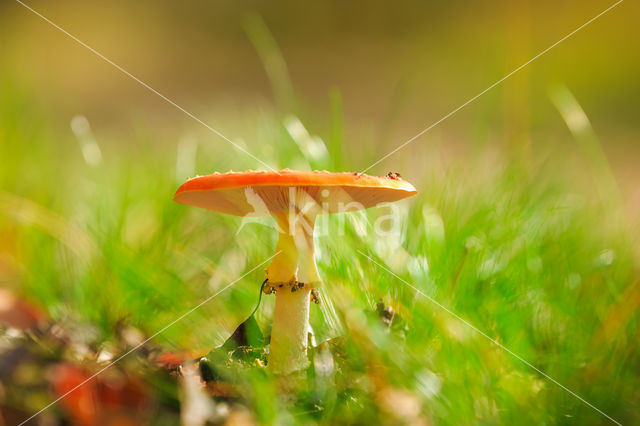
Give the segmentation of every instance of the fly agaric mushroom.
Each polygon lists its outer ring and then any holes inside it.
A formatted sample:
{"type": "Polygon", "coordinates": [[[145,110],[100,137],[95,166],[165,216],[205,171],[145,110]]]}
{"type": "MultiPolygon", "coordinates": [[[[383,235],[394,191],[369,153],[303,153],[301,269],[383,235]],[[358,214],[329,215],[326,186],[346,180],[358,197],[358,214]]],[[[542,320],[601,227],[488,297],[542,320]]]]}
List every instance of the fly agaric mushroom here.
{"type": "Polygon", "coordinates": [[[266,271],[266,293],[276,293],[276,299],[270,345],[268,366],[275,374],[287,374],[308,367],[307,350],[309,311],[311,292],[321,284],[314,257],[313,233],[316,218],[319,214],[355,211],[406,198],[418,193],[414,187],[396,174],[381,177],[355,173],[335,173],[323,171],[298,171],[285,169],[278,171],[254,171],[217,173],[193,178],[184,183],[176,192],[174,200],[179,203],[244,217],[273,216],[277,221],[279,236],[275,255],[266,271]]]}

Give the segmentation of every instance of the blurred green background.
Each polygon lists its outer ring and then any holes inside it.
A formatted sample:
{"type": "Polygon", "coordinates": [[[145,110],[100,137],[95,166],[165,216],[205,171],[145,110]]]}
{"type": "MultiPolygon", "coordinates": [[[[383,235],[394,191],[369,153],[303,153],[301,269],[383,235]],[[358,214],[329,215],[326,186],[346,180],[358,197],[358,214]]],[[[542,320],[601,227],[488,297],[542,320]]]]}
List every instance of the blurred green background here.
{"type": "MultiPolygon", "coordinates": [[[[311,314],[320,341],[342,335],[352,336],[364,363],[382,364],[392,378],[366,380],[354,405],[341,404],[308,421],[389,423],[419,421],[448,424],[541,423],[607,423],[604,417],[473,332],[358,253],[359,248],[619,421],[639,422],[638,266],[640,259],[640,66],[639,3],[627,0],[368,172],[376,174],[398,171],[418,188],[419,196],[402,203],[401,232],[387,241],[376,240],[369,223],[384,211],[350,216],[347,236],[318,238],[320,271],[327,281],[325,303],[311,314]],[[363,314],[382,298],[410,327],[402,343],[379,329],[363,332],[363,314]],[[398,419],[384,407],[388,398],[418,404],[418,412],[398,419]],[[371,344],[380,355],[374,361],[367,356],[371,344]]],[[[149,335],[270,256],[276,235],[260,223],[241,226],[238,219],[176,205],[170,200],[177,186],[191,174],[260,168],[260,164],[14,1],[0,2],[0,284],[27,299],[54,321],[84,330],[83,339],[98,352],[113,339],[115,324],[123,320],[149,335]]],[[[519,1],[266,3],[256,2],[28,2],[30,6],[268,164],[277,167],[361,171],[614,3],[590,1],[519,1]],[[328,157],[307,152],[309,141],[326,145],[328,157]]],[[[155,339],[164,349],[204,352],[221,342],[251,312],[263,274],[261,268],[155,339]]],[[[254,414],[259,422],[293,422],[284,404],[275,410],[256,404],[254,414]]],[[[259,324],[268,330],[273,301],[267,299],[258,312],[259,324]]],[[[52,399],[46,395],[20,408],[32,413],[52,399]]]]}
{"type": "MultiPolygon", "coordinates": [[[[346,141],[367,138],[366,152],[379,157],[481,91],[610,5],[601,1],[563,2],[396,2],[289,4],[186,2],[36,2],[30,3],[46,16],[224,134],[253,143],[232,118],[254,113],[256,109],[293,109],[313,131],[327,137],[330,117],[330,93],[336,89],[343,99],[346,141]],[[276,93],[250,35],[255,12],[262,16],[285,62],[289,79],[275,83],[276,93]]],[[[548,89],[554,84],[565,84],[580,102],[594,126],[636,213],[640,197],[633,159],[638,159],[638,128],[639,63],[635,25],[639,5],[625,2],[485,95],[378,168],[378,173],[401,167],[407,177],[420,177],[411,161],[429,155],[437,145],[464,156],[469,145],[484,142],[501,149],[524,144],[538,157],[542,146],[562,144],[567,136],[566,127],[548,99],[548,89]]],[[[0,46],[3,82],[28,93],[32,103],[64,128],[72,115],[86,115],[107,145],[121,143],[136,134],[136,126],[146,125],[151,138],[174,141],[187,132],[221,148],[221,155],[237,156],[222,141],[15,2],[2,2],[0,46]]],[[[347,143],[344,148],[355,157],[353,167],[368,167],[357,143],[347,143]]],[[[277,58],[270,64],[276,74],[281,64],[277,58]]],[[[250,159],[242,159],[244,167],[256,166],[250,159]]]]}

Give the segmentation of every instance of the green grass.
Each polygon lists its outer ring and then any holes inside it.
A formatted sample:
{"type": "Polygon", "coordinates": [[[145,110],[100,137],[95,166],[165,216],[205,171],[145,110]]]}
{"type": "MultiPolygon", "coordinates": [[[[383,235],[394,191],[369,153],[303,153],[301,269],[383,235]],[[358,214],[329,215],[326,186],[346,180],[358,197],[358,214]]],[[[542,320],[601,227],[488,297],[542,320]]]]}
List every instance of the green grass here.
{"type": "MultiPolygon", "coordinates": [[[[637,270],[630,247],[631,237],[616,205],[591,193],[576,175],[591,179],[588,172],[564,166],[560,150],[551,149],[539,160],[508,154],[496,158],[479,145],[472,161],[461,159],[442,165],[435,154],[421,164],[424,174],[398,169],[407,176],[419,176],[417,196],[400,204],[400,232],[379,240],[370,226],[386,209],[329,218],[333,230],[346,220],[345,235],[318,237],[319,269],[326,282],[321,307],[312,306],[312,322],[319,341],[345,335],[349,361],[334,381],[316,383],[306,402],[320,401],[321,409],[293,410],[285,402],[269,399],[277,393],[274,382],[262,373],[248,376],[247,404],[260,422],[396,423],[417,417],[441,424],[607,424],[606,418],[473,330],[364,256],[361,251],[623,424],[638,422],[638,320],[637,270]],[[393,307],[399,319],[389,333],[373,312],[379,299],[393,307]]],[[[5,91],[0,117],[0,248],[3,283],[44,309],[55,322],[88,331],[87,343],[101,348],[115,339],[116,324],[123,321],[150,335],[271,256],[277,238],[272,228],[252,222],[239,231],[240,219],[178,205],[170,200],[182,177],[176,175],[176,141],[153,141],[143,133],[134,139],[101,145],[103,161],[94,167],[87,164],[71,131],[56,129],[26,102],[26,96],[5,91]]],[[[285,127],[292,118],[261,111],[249,111],[230,125],[247,139],[249,152],[277,167],[305,167],[344,171],[359,169],[342,151],[344,141],[340,94],[332,92],[332,124],[326,135],[329,156],[306,157],[285,127]]],[[[223,342],[254,308],[264,268],[260,267],[153,340],[165,350],[192,350],[204,353],[223,342]]],[[[196,174],[257,167],[253,160],[211,135],[197,145],[196,174]]],[[[264,332],[268,332],[274,298],[266,296],[256,316],[264,332]]]]}

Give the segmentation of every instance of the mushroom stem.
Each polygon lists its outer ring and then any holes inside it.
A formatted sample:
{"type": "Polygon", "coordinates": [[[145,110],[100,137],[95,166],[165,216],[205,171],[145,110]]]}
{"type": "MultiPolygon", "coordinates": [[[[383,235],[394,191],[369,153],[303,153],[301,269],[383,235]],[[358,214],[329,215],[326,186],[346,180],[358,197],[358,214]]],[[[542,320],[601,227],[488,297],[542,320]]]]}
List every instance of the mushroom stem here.
{"type": "Polygon", "coordinates": [[[289,283],[297,280],[297,276],[298,250],[295,243],[294,234],[290,231],[290,227],[288,219],[285,215],[280,215],[276,217],[279,231],[278,242],[276,246],[276,254],[266,270],[266,277],[271,284],[289,283]]]}
{"type": "Polygon", "coordinates": [[[270,350],[268,366],[271,371],[276,374],[287,374],[307,368],[309,364],[307,356],[308,325],[311,289],[308,285],[295,291],[286,288],[276,292],[276,299],[270,345],[270,350]]]}
{"type": "Polygon", "coordinates": [[[306,224],[300,225],[296,228],[295,241],[298,252],[298,266],[297,264],[298,281],[307,284],[312,288],[321,287],[321,280],[318,273],[315,257],[313,234],[316,216],[314,215],[305,217],[306,224]],[[299,230],[297,228],[305,228],[299,230]]]}
{"type": "Polygon", "coordinates": [[[267,269],[267,278],[276,291],[276,299],[270,345],[269,368],[276,374],[286,374],[306,368],[309,364],[307,356],[307,343],[309,327],[309,311],[311,290],[321,284],[314,257],[313,235],[316,213],[296,216],[285,214],[276,216],[280,232],[276,250],[277,254],[267,269]]]}
{"type": "Polygon", "coordinates": [[[278,242],[276,246],[276,254],[266,271],[266,278],[273,284],[290,283],[298,281],[309,285],[313,288],[320,286],[321,282],[315,261],[313,234],[316,216],[315,212],[310,214],[297,216],[282,214],[276,216],[279,232],[278,242]]]}

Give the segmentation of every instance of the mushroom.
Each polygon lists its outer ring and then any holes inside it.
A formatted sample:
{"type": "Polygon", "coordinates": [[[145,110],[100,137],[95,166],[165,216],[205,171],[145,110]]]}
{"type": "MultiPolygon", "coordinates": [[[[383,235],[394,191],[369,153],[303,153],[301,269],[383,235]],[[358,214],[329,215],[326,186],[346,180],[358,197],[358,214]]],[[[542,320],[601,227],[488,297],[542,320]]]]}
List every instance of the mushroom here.
{"type": "Polygon", "coordinates": [[[396,201],[417,194],[415,188],[397,175],[381,177],[355,173],[335,173],[323,171],[299,171],[286,169],[278,171],[256,171],[215,173],[190,179],[180,186],[174,197],[175,202],[242,217],[273,216],[276,220],[279,233],[275,256],[266,270],[265,293],[275,293],[276,299],[270,345],[268,364],[269,369],[276,374],[288,374],[308,367],[307,349],[309,310],[312,291],[321,285],[314,257],[313,234],[316,218],[320,214],[362,210],[382,203],[396,201]]]}

